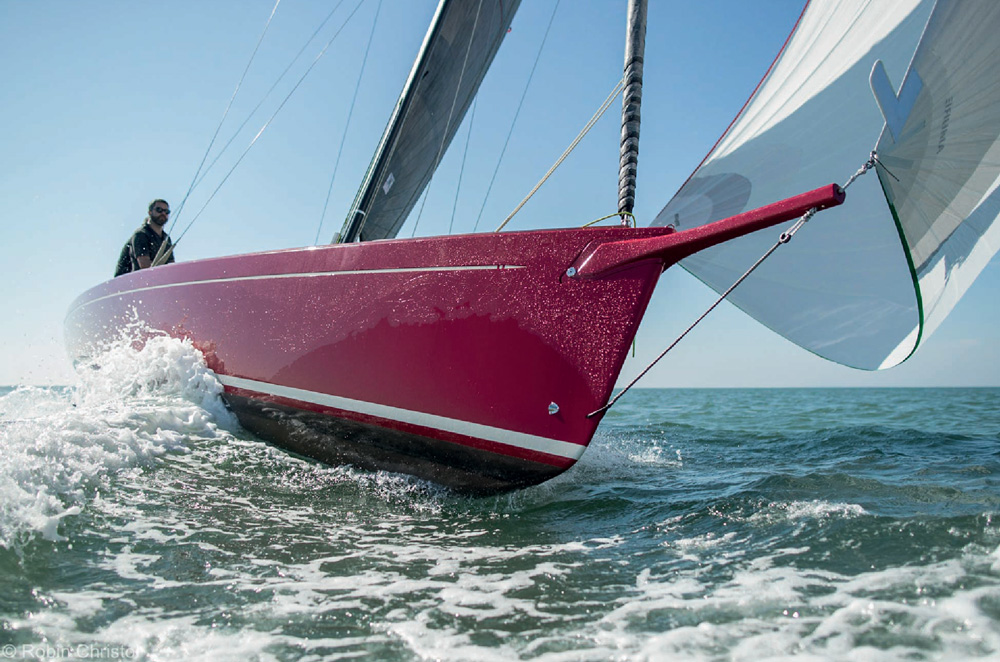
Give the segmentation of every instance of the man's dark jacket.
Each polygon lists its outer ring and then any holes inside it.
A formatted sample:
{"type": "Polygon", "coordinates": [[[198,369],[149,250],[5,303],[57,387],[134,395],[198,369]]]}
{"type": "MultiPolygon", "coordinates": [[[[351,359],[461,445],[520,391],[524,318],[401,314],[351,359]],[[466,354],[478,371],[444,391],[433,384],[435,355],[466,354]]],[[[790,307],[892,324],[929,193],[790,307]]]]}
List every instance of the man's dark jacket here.
{"type": "MultiPolygon", "coordinates": [[[[150,226],[148,222],[144,222],[136,231],[122,249],[117,264],[114,276],[116,277],[139,269],[138,257],[144,255],[149,257],[151,261],[155,259],[161,245],[166,241],[166,250],[170,248],[171,241],[167,233],[163,232],[162,236],[157,234],[150,226]]],[[[166,262],[171,264],[175,261],[172,251],[166,262]]]]}

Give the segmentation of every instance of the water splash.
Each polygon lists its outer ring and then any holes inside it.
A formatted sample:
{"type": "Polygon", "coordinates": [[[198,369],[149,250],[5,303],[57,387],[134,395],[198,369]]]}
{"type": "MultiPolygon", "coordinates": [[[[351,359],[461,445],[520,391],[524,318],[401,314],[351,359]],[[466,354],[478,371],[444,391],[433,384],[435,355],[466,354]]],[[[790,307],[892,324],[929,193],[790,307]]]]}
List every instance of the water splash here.
{"type": "MultiPolygon", "coordinates": [[[[766,420],[787,419],[783,393],[768,400],[715,393],[717,415],[703,425],[656,423],[644,411],[603,431],[575,469],[541,486],[488,499],[462,498],[406,477],[321,465],[269,446],[217,419],[213,381],[187,345],[167,340],[158,354],[115,356],[121,372],[105,381],[101,366],[77,389],[19,389],[0,398],[0,425],[17,426],[28,418],[93,417],[98,439],[121,435],[128,441],[115,457],[102,444],[88,446],[102,462],[79,483],[49,478],[63,514],[49,533],[69,538],[68,543],[44,543],[46,532],[31,527],[23,564],[0,548],[0,631],[17,645],[105,645],[134,651],[139,659],[582,660],[904,660],[997,659],[1000,592],[1000,532],[995,523],[996,429],[995,398],[979,410],[980,438],[964,440],[921,431],[925,423],[908,419],[906,431],[855,425],[851,413],[799,432],[775,431],[749,415],[739,435],[730,431],[743,401],[766,420]]],[[[966,394],[936,392],[924,400],[967,400],[966,394]]],[[[855,408],[867,416],[869,397],[859,393],[855,408]]],[[[666,408],[682,409],[683,399],[671,395],[666,408]]]]}
{"type": "Polygon", "coordinates": [[[0,441],[3,451],[0,461],[0,546],[19,552],[36,536],[51,541],[65,540],[64,519],[78,514],[103,492],[115,474],[129,468],[154,464],[164,453],[183,452],[190,436],[213,437],[221,431],[236,428],[236,423],[219,398],[223,388],[190,342],[155,336],[138,349],[125,338],[77,369],[79,385],[71,388],[20,387],[0,397],[0,441]]]}

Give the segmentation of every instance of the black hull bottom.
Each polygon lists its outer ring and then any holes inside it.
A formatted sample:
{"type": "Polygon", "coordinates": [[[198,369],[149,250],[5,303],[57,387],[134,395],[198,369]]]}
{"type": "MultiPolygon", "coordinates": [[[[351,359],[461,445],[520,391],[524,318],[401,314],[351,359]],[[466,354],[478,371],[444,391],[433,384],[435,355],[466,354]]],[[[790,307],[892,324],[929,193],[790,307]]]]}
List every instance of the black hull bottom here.
{"type": "Polygon", "coordinates": [[[366,470],[379,470],[410,475],[441,485],[460,493],[475,496],[495,495],[544,482],[563,472],[564,468],[512,457],[423,436],[343,419],[226,393],[224,398],[244,428],[279,447],[333,466],[347,465],[366,470]]]}

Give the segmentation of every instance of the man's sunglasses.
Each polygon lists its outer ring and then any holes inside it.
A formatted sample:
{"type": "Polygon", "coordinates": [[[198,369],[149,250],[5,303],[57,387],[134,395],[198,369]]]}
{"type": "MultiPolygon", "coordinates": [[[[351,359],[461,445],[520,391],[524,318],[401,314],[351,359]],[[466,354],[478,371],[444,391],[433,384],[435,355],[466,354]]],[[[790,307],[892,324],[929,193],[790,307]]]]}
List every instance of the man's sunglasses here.
{"type": "Polygon", "coordinates": [[[154,211],[157,213],[164,213],[169,214],[170,210],[168,209],[157,206],[158,207],[154,207],[154,211]]]}

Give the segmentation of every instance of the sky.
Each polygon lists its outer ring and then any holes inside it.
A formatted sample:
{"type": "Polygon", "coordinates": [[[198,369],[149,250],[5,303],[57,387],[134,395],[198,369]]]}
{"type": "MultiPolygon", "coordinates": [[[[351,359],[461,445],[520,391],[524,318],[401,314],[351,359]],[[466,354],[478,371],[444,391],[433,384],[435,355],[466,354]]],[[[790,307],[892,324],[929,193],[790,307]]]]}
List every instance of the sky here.
{"type": "MultiPolygon", "coordinates": [[[[76,295],[110,277],[122,244],[142,221],[149,200],[165,197],[178,214],[170,230],[182,260],[323,243],[339,230],[424,35],[436,3],[427,0],[346,0],[342,3],[282,0],[248,70],[247,65],[275,4],[269,0],[178,0],[168,3],[118,1],[0,0],[0,277],[6,314],[0,327],[0,385],[73,384],[76,379],[63,345],[62,320],[76,295]],[[335,6],[336,11],[285,76],[279,78],[335,6]],[[205,179],[191,187],[214,136],[205,179]],[[244,151],[264,124],[268,126],[244,157],[244,151]]],[[[621,0],[525,0],[473,107],[401,237],[492,229],[515,207],[565,149],[612,89],[622,70],[625,2],[621,0]]],[[[765,73],[801,12],[803,0],[650,0],[636,214],[647,225],[711,148],[765,73]]],[[[1000,386],[1000,260],[994,259],[939,330],[906,363],[885,372],[856,371],[819,359],[768,330],[727,303],[720,306],[638,384],[645,387],[1000,386]]],[[[616,210],[620,102],[615,105],[507,229],[578,226],[616,210]]],[[[637,374],[715,300],[715,294],[686,272],[674,267],[662,276],[621,380],[637,374]]]]}

